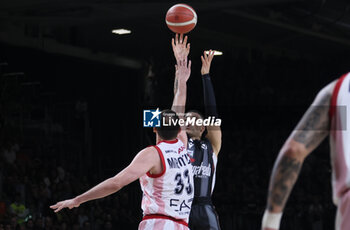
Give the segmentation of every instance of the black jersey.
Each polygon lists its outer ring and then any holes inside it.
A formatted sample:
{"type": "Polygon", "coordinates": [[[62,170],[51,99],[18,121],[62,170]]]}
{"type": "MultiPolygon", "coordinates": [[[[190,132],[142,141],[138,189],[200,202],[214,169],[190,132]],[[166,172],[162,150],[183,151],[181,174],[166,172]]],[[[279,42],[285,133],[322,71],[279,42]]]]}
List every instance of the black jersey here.
{"type": "Polygon", "coordinates": [[[213,151],[212,145],[208,139],[196,140],[189,138],[188,143],[188,152],[191,158],[192,165],[194,178],[195,193],[194,197],[205,197],[210,198],[214,187],[215,182],[215,178],[216,166],[217,157],[213,151]]]}

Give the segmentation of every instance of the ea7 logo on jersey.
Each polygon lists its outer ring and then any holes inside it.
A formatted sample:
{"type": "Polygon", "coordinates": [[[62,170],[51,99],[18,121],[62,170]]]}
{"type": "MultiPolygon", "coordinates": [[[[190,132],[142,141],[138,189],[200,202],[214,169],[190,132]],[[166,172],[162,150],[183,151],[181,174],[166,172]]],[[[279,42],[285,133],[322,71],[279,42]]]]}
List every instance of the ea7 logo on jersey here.
{"type": "Polygon", "coordinates": [[[160,112],[158,107],[157,110],[144,110],[143,113],[143,126],[146,127],[160,127],[160,112]]]}

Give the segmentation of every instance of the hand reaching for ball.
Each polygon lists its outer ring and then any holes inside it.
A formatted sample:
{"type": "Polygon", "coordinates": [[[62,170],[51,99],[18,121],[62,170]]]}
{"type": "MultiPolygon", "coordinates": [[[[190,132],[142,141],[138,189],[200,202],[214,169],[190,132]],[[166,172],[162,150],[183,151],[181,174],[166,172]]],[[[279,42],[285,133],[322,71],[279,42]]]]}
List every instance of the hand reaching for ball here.
{"type": "Polygon", "coordinates": [[[183,37],[183,34],[176,34],[175,38],[172,38],[172,48],[177,62],[181,60],[181,61],[187,59],[188,55],[190,51],[190,43],[187,43],[188,38],[187,36],[183,37]]]}

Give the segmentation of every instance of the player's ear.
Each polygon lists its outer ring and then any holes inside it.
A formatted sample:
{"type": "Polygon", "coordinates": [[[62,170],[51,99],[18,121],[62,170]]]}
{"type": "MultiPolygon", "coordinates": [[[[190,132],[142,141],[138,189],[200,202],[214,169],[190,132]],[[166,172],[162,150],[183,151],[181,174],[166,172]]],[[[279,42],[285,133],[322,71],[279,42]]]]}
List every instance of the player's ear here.
{"type": "Polygon", "coordinates": [[[153,132],[156,133],[156,127],[153,127],[153,132]]]}

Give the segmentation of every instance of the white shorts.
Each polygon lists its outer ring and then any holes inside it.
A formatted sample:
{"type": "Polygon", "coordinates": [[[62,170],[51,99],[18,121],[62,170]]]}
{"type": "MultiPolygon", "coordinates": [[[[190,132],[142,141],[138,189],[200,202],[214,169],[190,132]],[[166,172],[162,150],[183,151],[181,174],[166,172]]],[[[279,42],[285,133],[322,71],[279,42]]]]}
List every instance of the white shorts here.
{"type": "Polygon", "coordinates": [[[167,219],[145,219],[147,220],[142,220],[139,225],[138,230],[189,230],[189,228],[183,224],[167,219]]]}

